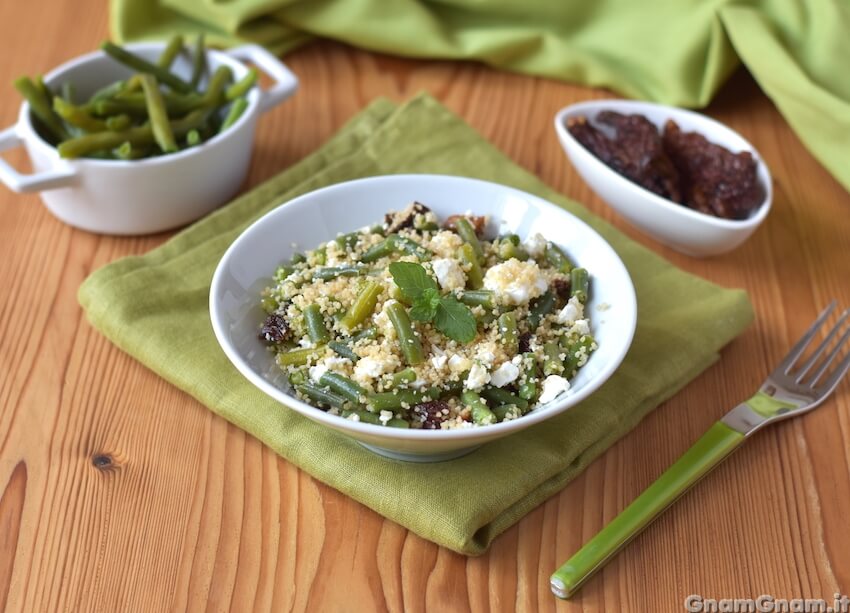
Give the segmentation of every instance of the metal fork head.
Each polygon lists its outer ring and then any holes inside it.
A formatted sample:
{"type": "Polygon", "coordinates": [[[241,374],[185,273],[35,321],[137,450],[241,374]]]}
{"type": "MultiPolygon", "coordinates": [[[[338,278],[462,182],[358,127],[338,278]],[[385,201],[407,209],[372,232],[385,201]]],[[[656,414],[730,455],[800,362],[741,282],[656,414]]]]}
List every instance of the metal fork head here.
{"type": "Polygon", "coordinates": [[[820,315],[770,375],[761,389],[762,392],[788,405],[774,415],[775,418],[783,418],[811,410],[820,404],[835,388],[850,368],[850,351],[830,370],[833,364],[850,345],[850,325],[842,332],[850,316],[850,309],[845,310],[814,351],[804,361],[802,358],[836,307],[834,300],[820,315]]]}

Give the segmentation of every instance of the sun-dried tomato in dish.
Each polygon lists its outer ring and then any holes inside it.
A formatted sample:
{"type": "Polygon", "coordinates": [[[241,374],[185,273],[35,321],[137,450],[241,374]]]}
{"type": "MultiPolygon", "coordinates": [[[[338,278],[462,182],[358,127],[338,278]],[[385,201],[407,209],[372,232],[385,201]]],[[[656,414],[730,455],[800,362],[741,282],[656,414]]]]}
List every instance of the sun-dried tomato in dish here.
{"type": "Polygon", "coordinates": [[[662,134],[645,116],[639,114],[625,115],[611,111],[602,111],[592,124],[584,116],[569,119],[567,127],[576,140],[612,169],[641,186],[667,199],[707,214],[730,219],[745,219],[760,205],[764,198],[764,187],[758,182],[756,161],[749,152],[733,153],[721,146],[710,142],[700,133],[682,131],[674,121],[667,120],[662,134]]]}

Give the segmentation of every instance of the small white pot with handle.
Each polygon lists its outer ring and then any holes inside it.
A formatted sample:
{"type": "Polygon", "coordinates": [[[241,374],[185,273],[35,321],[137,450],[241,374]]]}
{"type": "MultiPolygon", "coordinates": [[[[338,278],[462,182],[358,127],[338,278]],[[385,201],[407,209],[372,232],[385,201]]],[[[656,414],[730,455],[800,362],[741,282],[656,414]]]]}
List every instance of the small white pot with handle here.
{"type": "MultiPolygon", "coordinates": [[[[208,50],[207,65],[209,75],[222,64],[231,68],[235,80],[242,78],[249,70],[245,62],[251,62],[273,79],[274,83],[267,91],[254,86],[248,95],[248,107],[234,125],[200,145],[173,154],[131,161],[82,158],[69,160],[61,158],[57,150],[37,133],[31,121],[29,103],[22,104],[17,124],[0,132],[0,152],[23,145],[28,152],[34,170],[32,174],[20,173],[0,157],[0,180],[14,191],[21,193],[39,192],[47,208],[58,218],[68,224],[92,232],[122,235],[148,234],[182,226],[205,215],[231,198],[238,190],[247,174],[258,116],[294,94],[298,86],[298,79],[282,62],[259,45],[248,45],[225,51],[208,50]]],[[[133,73],[100,50],[72,60],[46,75],[45,83],[54,92],[66,81],[73,83],[80,99],[86,99],[100,87],[128,77],[133,73]]],[[[155,61],[164,49],[165,43],[139,43],[125,46],[128,50],[150,61],[155,61]]],[[[187,79],[191,73],[191,59],[182,53],[173,63],[172,72],[187,79]]]]}

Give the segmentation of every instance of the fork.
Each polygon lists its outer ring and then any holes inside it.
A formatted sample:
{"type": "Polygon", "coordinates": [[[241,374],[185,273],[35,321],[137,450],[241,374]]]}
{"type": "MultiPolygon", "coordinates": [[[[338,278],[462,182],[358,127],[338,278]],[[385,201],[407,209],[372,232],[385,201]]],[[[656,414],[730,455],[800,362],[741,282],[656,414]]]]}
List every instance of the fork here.
{"type": "Polygon", "coordinates": [[[834,300],[820,315],[752,397],[737,406],[718,421],[682,456],[635,500],[555,572],[550,579],[551,589],[557,597],[565,599],[573,595],[579,587],[678,498],[724,459],[751,435],[766,425],[810,411],[822,403],[836,387],[850,367],[850,351],[830,373],[826,373],[848,342],[850,327],[841,335],[841,328],[850,316],[850,309],[844,311],[836,323],[810,356],[803,361],[802,357],[837,304],[834,300]],[[827,353],[835,338],[839,339],[827,353]]]}

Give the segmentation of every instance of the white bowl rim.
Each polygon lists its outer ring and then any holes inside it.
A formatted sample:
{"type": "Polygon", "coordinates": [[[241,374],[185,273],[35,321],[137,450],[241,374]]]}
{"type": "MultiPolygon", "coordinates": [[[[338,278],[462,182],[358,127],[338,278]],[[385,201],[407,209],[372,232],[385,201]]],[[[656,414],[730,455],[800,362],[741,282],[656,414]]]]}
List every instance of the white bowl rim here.
{"type": "MultiPolygon", "coordinates": [[[[772,178],[769,168],[758,151],[750,142],[737,132],[719,121],[700,113],[679,107],[644,101],[616,99],[601,99],[576,103],[565,107],[556,113],[554,121],[556,131],[563,138],[575,144],[582,153],[587,155],[599,166],[609,173],[611,180],[616,182],[621,186],[637,191],[650,201],[660,206],[672,214],[681,216],[686,219],[723,229],[741,230],[758,226],[768,214],[771,208],[773,196],[772,178]],[[593,109],[606,105],[632,108],[636,111],[648,107],[667,111],[672,117],[676,115],[685,116],[711,126],[717,130],[732,135],[746,144],[746,148],[753,156],[757,164],[757,174],[762,169],[765,176],[764,184],[765,196],[755,215],[742,220],[726,219],[700,212],[684,205],[673,202],[639,185],[611,168],[575,139],[566,127],[566,118],[578,112],[593,109]]],[[[703,135],[711,141],[708,135],[703,135]]]]}
{"type": "MultiPolygon", "coordinates": [[[[31,120],[29,102],[23,101],[19,110],[18,129],[25,131],[24,138],[31,136],[29,142],[39,147],[49,155],[67,164],[82,164],[114,168],[127,167],[154,166],[178,161],[196,154],[225,140],[245,124],[253,114],[257,112],[260,98],[257,86],[251,89],[248,99],[248,106],[236,122],[225,131],[217,134],[197,146],[165,155],[132,160],[104,159],[82,157],[70,159],[61,158],[57,147],[46,141],[37,131],[31,120]]],[[[65,72],[106,56],[104,51],[97,49],[66,61],[44,75],[45,83],[49,83],[65,72]]],[[[207,48],[206,53],[208,57],[214,57],[223,64],[237,65],[247,70],[247,66],[241,61],[223,51],[207,48]]],[[[155,49],[164,49],[168,43],[148,41],[123,44],[123,48],[132,51],[155,49]]]]}
{"type": "Polygon", "coordinates": [[[212,326],[220,346],[231,362],[253,385],[288,408],[310,414],[310,418],[339,429],[395,440],[472,440],[480,438],[497,438],[489,435],[524,429],[553,417],[578,404],[592,394],[607,381],[620,365],[630,349],[637,323],[637,302],[634,287],[627,269],[617,253],[603,237],[583,221],[566,210],[542,198],[521,190],[493,182],[460,176],[431,174],[396,174],[375,176],[342,182],[312,191],[282,203],[254,222],[237,237],[225,252],[215,270],[211,284],[209,303],[212,326]],[[243,242],[249,242],[257,228],[275,215],[280,215],[284,207],[309,205],[309,201],[315,194],[346,190],[353,183],[379,183],[386,181],[450,181],[469,182],[498,187],[539,206],[568,216],[586,232],[596,236],[606,248],[610,249],[615,263],[619,265],[629,284],[623,288],[622,301],[628,302],[626,311],[631,317],[626,328],[631,331],[619,351],[578,393],[563,395],[560,401],[555,401],[518,419],[480,427],[446,430],[403,429],[356,422],[329,413],[302,401],[275,386],[253,370],[231,345],[219,323],[218,305],[215,299],[224,276],[223,272],[233,254],[243,242]]]}

